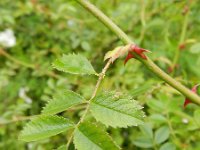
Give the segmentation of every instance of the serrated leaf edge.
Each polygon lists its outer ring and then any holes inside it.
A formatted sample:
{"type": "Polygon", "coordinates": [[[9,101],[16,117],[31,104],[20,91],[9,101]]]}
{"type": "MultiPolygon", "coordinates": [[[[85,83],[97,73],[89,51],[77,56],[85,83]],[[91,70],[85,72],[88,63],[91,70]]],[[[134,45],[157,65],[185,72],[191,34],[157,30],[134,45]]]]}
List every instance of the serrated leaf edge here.
{"type": "MultiPolygon", "coordinates": [[[[62,112],[67,110],[71,108],[84,102],[87,102],[84,97],[77,93],[71,90],[67,90],[65,91],[69,91],[82,98],[83,101],[81,103],[74,105],[73,105],[69,107],[65,110],[61,111],[62,112]]],[[[54,98],[54,96],[52,99],[48,100],[46,104],[44,104],[46,105],[42,107],[42,112],[41,110],[42,115],[48,115],[48,114],[49,113],[44,113],[44,110],[47,106],[54,98]]],[[[53,115],[54,114],[49,114],[49,115],[53,115]]],[[[59,111],[58,113],[60,113],[59,111]]],[[[57,114],[57,113],[56,112],[56,114],[57,114]]]]}
{"type": "MultiPolygon", "coordinates": [[[[51,66],[55,69],[63,72],[66,73],[77,75],[94,75],[99,76],[99,75],[95,70],[93,67],[91,62],[85,57],[90,64],[91,64],[91,65],[93,69],[94,73],[76,73],[68,71],[64,71],[66,70],[56,68],[56,65],[55,67],[54,62],[59,60],[60,59],[56,59],[52,64],[51,62],[51,66]]],[[[73,54],[67,54],[67,55],[65,54],[61,55],[63,56],[61,57],[70,55],[83,57],[85,56],[83,56],[79,54],[71,53],[73,54]]]]}

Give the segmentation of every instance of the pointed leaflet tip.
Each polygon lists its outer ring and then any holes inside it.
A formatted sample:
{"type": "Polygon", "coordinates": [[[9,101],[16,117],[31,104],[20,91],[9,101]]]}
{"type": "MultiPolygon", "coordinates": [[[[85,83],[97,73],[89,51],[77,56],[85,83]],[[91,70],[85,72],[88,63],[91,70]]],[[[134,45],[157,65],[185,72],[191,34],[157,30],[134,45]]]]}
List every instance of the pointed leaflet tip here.
{"type": "Polygon", "coordinates": [[[124,66],[126,64],[129,59],[134,58],[134,55],[130,52],[128,52],[128,54],[124,62],[124,66]]]}
{"type": "MultiPolygon", "coordinates": [[[[198,84],[194,86],[191,90],[193,93],[197,93],[197,88],[198,88],[200,84],[198,84]]],[[[188,104],[192,103],[191,100],[190,100],[187,98],[186,97],[184,104],[184,109],[188,104]]]]}

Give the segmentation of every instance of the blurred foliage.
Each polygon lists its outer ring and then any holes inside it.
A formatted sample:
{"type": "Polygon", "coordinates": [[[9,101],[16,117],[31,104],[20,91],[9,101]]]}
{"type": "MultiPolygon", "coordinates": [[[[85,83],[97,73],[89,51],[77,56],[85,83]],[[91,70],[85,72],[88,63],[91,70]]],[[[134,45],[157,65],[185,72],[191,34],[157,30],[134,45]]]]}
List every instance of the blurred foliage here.
{"type": "MultiPolygon", "coordinates": [[[[0,149],[14,150],[19,149],[41,150],[54,149],[66,143],[68,137],[67,133],[62,134],[48,139],[37,142],[25,143],[21,141],[17,140],[20,131],[26,120],[26,116],[30,116],[39,114],[46,101],[52,97],[52,94],[61,89],[69,89],[75,91],[89,99],[97,77],[87,76],[74,76],[57,72],[51,68],[51,62],[64,53],[78,53],[87,57],[99,73],[104,63],[103,58],[106,52],[123,43],[119,39],[73,0],[64,1],[64,0],[53,1],[41,0],[19,0],[15,1],[7,0],[0,0],[0,32],[6,29],[12,29],[16,38],[16,45],[8,48],[1,46],[0,57],[0,149]]],[[[200,30],[199,26],[200,22],[200,0],[148,0],[108,0],[90,0],[115,22],[138,44],[143,47],[152,51],[149,55],[162,69],[169,73],[182,83],[190,88],[195,84],[199,83],[200,75],[200,35],[199,37],[200,30]],[[173,59],[178,55],[178,61],[174,64],[173,59]],[[182,34],[186,23],[186,28],[185,35],[182,34]],[[179,50],[180,44],[184,44],[184,47],[179,50]],[[173,72],[170,73],[170,67],[173,72]]],[[[147,116],[144,125],[138,128],[118,129],[109,128],[109,132],[117,143],[124,149],[130,150],[135,149],[149,149],[172,150],[179,149],[196,150],[200,150],[200,110],[196,105],[192,104],[188,105],[185,109],[183,107],[184,97],[178,92],[161,81],[138,61],[132,60],[124,67],[123,62],[120,58],[113,64],[101,86],[101,90],[111,90],[116,89],[127,93],[131,95],[143,105],[147,116]]],[[[80,107],[80,113],[75,113],[76,108],[69,110],[62,114],[77,121],[82,112],[80,107]]]]}

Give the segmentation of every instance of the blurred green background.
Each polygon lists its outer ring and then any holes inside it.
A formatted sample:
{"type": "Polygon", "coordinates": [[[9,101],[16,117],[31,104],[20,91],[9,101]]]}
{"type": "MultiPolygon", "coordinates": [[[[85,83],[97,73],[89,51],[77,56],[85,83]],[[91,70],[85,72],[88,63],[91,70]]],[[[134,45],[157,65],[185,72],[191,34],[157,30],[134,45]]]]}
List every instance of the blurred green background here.
{"type": "MultiPolygon", "coordinates": [[[[123,44],[118,38],[101,23],[73,0],[54,0],[50,1],[46,0],[0,0],[0,7],[0,119],[0,149],[4,150],[23,150],[27,149],[34,150],[40,150],[55,149],[61,145],[66,143],[68,137],[67,132],[48,139],[35,142],[27,143],[18,140],[19,133],[25,123],[30,116],[39,114],[46,101],[50,99],[55,92],[60,89],[70,89],[79,93],[85,97],[89,98],[95,85],[96,77],[88,76],[75,76],[55,71],[51,65],[52,61],[59,57],[64,53],[78,53],[87,57],[99,73],[104,64],[103,59],[106,52],[115,48],[115,47],[123,44]]],[[[153,51],[148,55],[159,66],[180,82],[190,88],[195,84],[200,82],[200,0],[90,0],[107,15],[118,25],[140,46],[153,51]]],[[[122,91],[131,95],[143,105],[146,113],[145,126],[133,127],[126,129],[117,129],[109,128],[108,131],[113,138],[122,148],[128,150],[139,149],[175,150],[175,149],[188,150],[200,150],[200,108],[193,103],[183,109],[184,98],[180,93],[167,85],[148,70],[141,63],[136,60],[132,59],[124,66],[123,62],[124,58],[116,61],[112,66],[102,84],[100,89],[122,91]]],[[[62,113],[62,115],[77,121],[82,111],[72,110],[62,113]]]]}

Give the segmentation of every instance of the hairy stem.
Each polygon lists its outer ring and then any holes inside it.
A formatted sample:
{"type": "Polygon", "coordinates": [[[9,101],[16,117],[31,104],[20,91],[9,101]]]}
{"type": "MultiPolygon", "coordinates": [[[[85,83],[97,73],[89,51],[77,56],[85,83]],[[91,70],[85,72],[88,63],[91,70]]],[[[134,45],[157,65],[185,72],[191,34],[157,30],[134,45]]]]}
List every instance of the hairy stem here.
{"type": "MultiPolygon", "coordinates": [[[[200,105],[200,97],[196,94],[192,92],[180,83],[175,80],[163,71],[149,58],[147,58],[147,60],[142,59],[138,57],[136,58],[140,61],[156,75],[167,83],[171,86],[176,89],[186,97],[190,99],[193,102],[199,105],[200,105]]],[[[116,25],[116,24],[112,22],[110,18],[109,18],[95,6],[88,1],[86,0],[76,0],[76,1],[92,14],[100,21],[105,25],[121,39],[124,44],[128,44],[133,43],[131,44],[135,43],[116,25]]]]}

